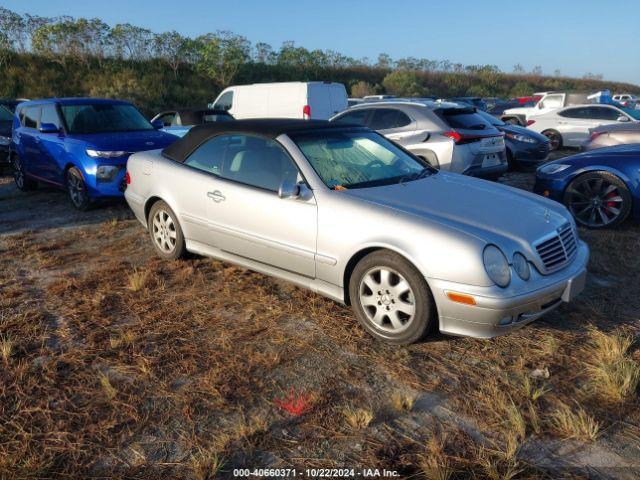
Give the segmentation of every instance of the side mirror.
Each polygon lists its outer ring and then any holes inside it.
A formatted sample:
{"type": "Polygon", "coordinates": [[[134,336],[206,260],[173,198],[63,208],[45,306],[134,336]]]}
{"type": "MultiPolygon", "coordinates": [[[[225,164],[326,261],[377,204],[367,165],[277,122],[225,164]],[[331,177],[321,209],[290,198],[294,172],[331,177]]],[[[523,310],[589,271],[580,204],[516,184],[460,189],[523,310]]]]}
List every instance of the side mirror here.
{"type": "Polygon", "coordinates": [[[628,122],[629,120],[628,116],[622,115],[617,118],[618,123],[619,122],[628,122]]]}
{"type": "Polygon", "coordinates": [[[41,133],[48,134],[52,134],[59,133],[60,129],[54,124],[50,123],[43,123],[40,125],[39,132],[41,133]]]}
{"type": "Polygon", "coordinates": [[[161,120],[155,120],[152,124],[153,128],[157,130],[164,128],[164,122],[161,120]]]}
{"type": "Polygon", "coordinates": [[[279,198],[283,199],[294,198],[292,199],[299,198],[301,192],[300,185],[294,183],[286,180],[281,183],[279,187],[278,194],[279,198]]]}

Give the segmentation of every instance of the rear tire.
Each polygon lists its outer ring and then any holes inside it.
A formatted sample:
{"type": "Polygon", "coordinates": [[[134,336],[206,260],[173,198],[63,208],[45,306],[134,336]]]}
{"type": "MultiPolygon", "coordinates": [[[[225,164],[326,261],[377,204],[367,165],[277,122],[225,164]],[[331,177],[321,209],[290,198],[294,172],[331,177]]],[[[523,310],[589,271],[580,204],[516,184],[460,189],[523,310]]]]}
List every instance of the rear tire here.
{"type": "Polygon", "coordinates": [[[14,182],[17,188],[22,191],[32,191],[38,188],[38,182],[27,177],[24,168],[22,161],[18,155],[13,155],[12,161],[13,165],[13,174],[14,182]]]}
{"type": "Polygon", "coordinates": [[[81,211],[86,211],[90,208],[92,203],[87,191],[87,187],[82,174],[79,169],[75,167],[72,167],[67,170],[66,177],[67,190],[70,199],[75,208],[81,211]]]}
{"type": "Polygon", "coordinates": [[[162,258],[168,260],[174,260],[186,257],[186,248],[184,236],[177,218],[175,214],[165,201],[159,200],[151,208],[148,218],[148,229],[152,243],[158,255],[162,258]]]}
{"type": "Polygon", "coordinates": [[[554,151],[559,149],[563,147],[563,142],[562,135],[558,131],[554,130],[546,130],[541,133],[549,139],[550,145],[550,151],[554,151]]]}
{"type": "Polygon", "coordinates": [[[386,250],[378,250],[362,258],[353,270],[349,283],[349,294],[353,310],[359,322],[372,336],[391,344],[401,345],[413,343],[419,340],[434,326],[437,319],[435,303],[424,277],[408,260],[393,252],[386,250]]]}

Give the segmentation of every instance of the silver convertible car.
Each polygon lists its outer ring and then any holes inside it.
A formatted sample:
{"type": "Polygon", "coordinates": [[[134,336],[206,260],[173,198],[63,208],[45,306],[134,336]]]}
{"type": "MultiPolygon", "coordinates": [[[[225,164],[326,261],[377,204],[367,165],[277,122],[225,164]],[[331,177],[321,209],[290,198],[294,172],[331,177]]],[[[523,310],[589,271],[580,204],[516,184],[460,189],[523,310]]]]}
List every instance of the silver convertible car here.
{"type": "Polygon", "coordinates": [[[189,252],[224,260],[293,282],[352,307],[359,321],[373,336],[395,344],[413,343],[433,328],[449,334],[492,337],[521,327],[565,302],[570,301],[584,288],[589,249],[578,237],[572,217],[563,205],[528,193],[478,179],[435,170],[426,163],[368,128],[318,121],[264,119],[218,123],[196,127],[184,137],[162,151],[135,154],[128,159],[125,196],[136,217],[146,227],[158,255],[174,260],[189,252]]]}

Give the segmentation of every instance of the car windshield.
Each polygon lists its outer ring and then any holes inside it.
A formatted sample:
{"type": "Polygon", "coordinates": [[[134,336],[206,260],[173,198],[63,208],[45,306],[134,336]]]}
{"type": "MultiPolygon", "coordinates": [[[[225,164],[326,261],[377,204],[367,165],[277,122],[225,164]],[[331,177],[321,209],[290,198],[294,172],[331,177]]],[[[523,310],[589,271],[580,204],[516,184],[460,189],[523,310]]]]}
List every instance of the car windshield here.
{"type": "Polygon", "coordinates": [[[69,132],[73,134],[82,134],[137,131],[153,130],[154,129],[150,122],[132,105],[122,104],[95,103],[93,104],[84,104],[62,105],[61,110],[69,132]]]}
{"type": "Polygon", "coordinates": [[[626,107],[618,107],[622,110],[627,114],[636,120],[640,120],[640,110],[637,110],[626,107]]]}
{"type": "Polygon", "coordinates": [[[0,105],[0,122],[12,122],[13,120],[13,116],[12,112],[3,106],[0,105]]]}
{"type": "Polygon", "coordinates": [[[323,181],[328,187],[336,190],[362,188],[394,184],[418,179],[432,174],[437,171],[406,153],[381,136],[373,132],[359,132],[342,130],[294,134],[289,135],[300,149],[323,181]]]}
{"type": "Polygon", "coordinates": [[[476,113],[481,116],[494,126],[503,126],[507,124],[498,118],[486,112],[478,110],[476,113]]]}

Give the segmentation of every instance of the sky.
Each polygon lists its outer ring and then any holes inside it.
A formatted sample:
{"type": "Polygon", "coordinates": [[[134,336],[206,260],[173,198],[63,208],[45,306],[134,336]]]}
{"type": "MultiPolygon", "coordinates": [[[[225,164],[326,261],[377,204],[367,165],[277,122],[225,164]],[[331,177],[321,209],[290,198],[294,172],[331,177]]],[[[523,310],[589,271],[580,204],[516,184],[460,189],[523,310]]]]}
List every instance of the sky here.
{"type": "Polygon", "coordinates": [[[353,57],[376,59],[379,53],[388,53],[394,59],[411,56],[468,64],[492,64],[509,73],[518,62],[528,70],[539,64],[545,73],[552,74],[558,68],[563,75],[580,77],[586,73],[603,74],[606,79],[640,84],[640,0],[455,0],[396,0],[392,1],[370,0],[238,0],[234,1],[204,0],[0,0],[0,6],[16,11],[44,16],[70,15],[76,17],[97,17],[109,24],[131,23],[157,31],[175,30],[189,36],[220,30],[229,30],[247,37],[252,43],[267,42],[277,49],[286,40],[309,49],[331,49],[353,57]]]}

